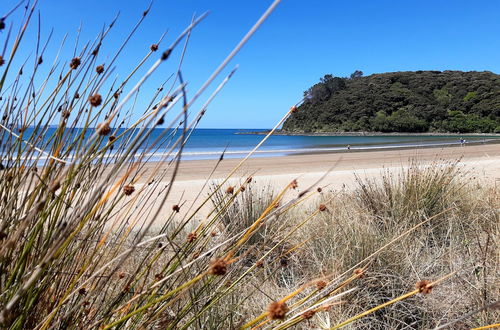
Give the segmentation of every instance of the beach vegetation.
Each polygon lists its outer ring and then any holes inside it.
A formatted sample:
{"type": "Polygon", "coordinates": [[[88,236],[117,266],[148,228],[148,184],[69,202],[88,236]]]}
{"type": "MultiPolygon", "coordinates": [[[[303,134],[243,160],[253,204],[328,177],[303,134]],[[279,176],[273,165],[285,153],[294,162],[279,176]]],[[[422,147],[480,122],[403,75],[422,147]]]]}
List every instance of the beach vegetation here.
{"type": "MultiPolygon", "coordinates": [[[[135,32],[135,27],[112,55],[99,53],[116,21],[111,22],[94,41],[73,46],[78,56],[54,61],[41,83],[35,78],[42,66],[49,63],[41,46],[32,53],[22,38],[36,10],[36,3],[12,9],[25,11],[16,36],[5,37],[5,65],[1,68],[0,173],[0,325],[7,329],[280,329],[310,327],[336,329],[349,325],[362,329],[490,326],[498,321],[498,261],[500,229],[498,186],[481,184],[460,169],[460,162],[412,163],[395,172],[384,172],[380,181],[359,178],[353,190],[333,190],[321,182],[306,187],[299,178],[282,187],[267,187],[250,175],[236,176],[250,157],[297,108],[293,105],[263,140],[224,177],[214,181],[210,174],[195,201],[171,200],[180,168],[184,144],[205,114],[210,103],[234,74],[234,70],[221,79],[211,95],[204,94],[248,38],[244,38],[196,92],[188,93],[182,65],[190,34],[208,15],[195,16],[178,36],[156,36],[124,81],[111,81],[107,72],[135,32]],[[146,80],[176,52],[181,55],[172,76],[157,88],[145,109],[137,109],[134,100],[146,80]],[[158,149],[166,150],[155,163],[149,160],[158,149]],[[200,96],[207,100],[199,109],[192,106],[200,96]],[[148,139],[156,128],[163,131],[152,142],[148,139]],[[138,120],[129,120],[131,110],[141,114],[138,120]]],[[[328,76],[317,88],[322,97],[346,89],[347,81],[328,76]]],[[[397,113],[379,113],[384,121],[405,125],[414,108],[406,108],[397,113]]],[[[280,2],[276,0],[262,16],[251,35],[280,2]]],[[[150,7],[138,15],[137,29],[146,20],[150,7]]],[[[0,21],[0,30],[9,24],[10,10],[0,21]]],[[[214,172],[225,156],[211,162],[214,172]]],[[[360,117],[356,123],[370,122],[370,117],[360,117]]]]}

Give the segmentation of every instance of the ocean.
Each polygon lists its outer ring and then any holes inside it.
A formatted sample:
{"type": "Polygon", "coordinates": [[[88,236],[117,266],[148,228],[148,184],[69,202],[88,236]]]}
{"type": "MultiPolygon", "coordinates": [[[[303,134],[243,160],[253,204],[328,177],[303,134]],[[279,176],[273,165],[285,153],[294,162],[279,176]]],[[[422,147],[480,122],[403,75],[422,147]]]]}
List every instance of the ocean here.
{"type": "MultiPolygon", "coordinates": [[[[328,136],[286,135],[272,135],[255,154],[255,157],[273,157],[287,155],[323,152],[335,152],[346,151],[348,145],[352,151],[397,148],[449,145],[460,145],[460,138],[464,138],[468,143],[475,142],[490,142],[500,139],[498,136],[472,136],[466,135],[460,136],[390,135],[362,136],[328,136]]],[[[197,129],[193,133],[185,148],[183,155],[183,159],[203,159],[218,158],[226,147],[225,157],[232,158],[242,158],[264,138],[264,134],[255,134],[266,130],[232,129],[197,129]]]]}
{"type": "MultiPolygon", "coordinates": [[[[303,154],[323,152],[340,152],[347,151],[348,144],[351,151],[397,148],[455,145],[459,145],[461,137],[465,139],[467,143],[500,141],[500,136],[474,135],[453,136],[441,135],[386,135],[364,136],[320,136],[272,135],[253,156],[255,157],[274,157],[286,155],[303,154]]],[[[225,150],[224,158],[242,158],[246,155],[264,138],[264,134],[258,134],[266,131],[255,129],[195,129],[185,146],[182,158],[187,160],[204,159],[218,159],[225,150]]],[[[151,149],[138,150],[147,152],[147,161],[158,161],[168,152],[176,138],[180,136],[180,131],[166,130],[157,127],[143,145],[149,148],[158,137],[163,134],[162,142],[151,149]]],[[[38,142],[37,147],[46,150],[50,149],[51,142],[49,138],[56,128],[49,128],[38,142]]],[[[5,153],[8,146],[5,142],[5,135],[2,147],[1,154],[5,153]]],[[[24,136],[33,135],[33,128],[28,128],[24,136]]],[[[67,133],[78,134],[80,130],[75,128],[67,133]]],[[[117,150],[111,150],[106,157],[113,158],[113,154],[117,150]]],[[[124,129],[120,129],[114,133],[117,137],[124,129]]],[[[92,130],[85,135],[90,136],[92,130]]],[[[0,135],[4,134],[8,134],[5,130],[0,135]]]]}

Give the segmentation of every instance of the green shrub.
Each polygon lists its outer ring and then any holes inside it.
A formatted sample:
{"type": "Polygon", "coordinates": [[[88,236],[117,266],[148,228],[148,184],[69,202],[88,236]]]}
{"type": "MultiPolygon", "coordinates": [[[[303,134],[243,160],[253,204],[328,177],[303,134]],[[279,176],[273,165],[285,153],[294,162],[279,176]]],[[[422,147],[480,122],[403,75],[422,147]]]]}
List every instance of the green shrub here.
{"type": "Polygon", "coordinates": [[[467,102],[476,98],[477,96],[477,92],[473,91],[471,92],[469,92],[464,96],[463,101],[466,102],[467,102]]]}

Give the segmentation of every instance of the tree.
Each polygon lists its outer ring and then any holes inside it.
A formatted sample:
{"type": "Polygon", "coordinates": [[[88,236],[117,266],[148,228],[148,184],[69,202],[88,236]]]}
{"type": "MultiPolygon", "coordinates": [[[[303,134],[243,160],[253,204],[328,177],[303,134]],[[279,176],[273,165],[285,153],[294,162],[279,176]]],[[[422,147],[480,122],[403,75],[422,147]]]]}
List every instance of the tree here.
{"type": "Polygon", "coordinates": [[[308,103],[317,104],[330,98],[332,94],[336,92],[345,88],[346,86],[345,82],[345,78],[334,77],[330,74],[328,74],[321,78],[320,77],[320,82],[316,84],[304,92],[304,97],[308,103]]]}
{"type": "Polygon", "coordinates": [[[320,82],[323,83],[327,83],[334,78],[333,75],[329,74],[325,74],[324,77],[320,78],[320,82]]]}
{"type": "Polygon", "coordinates": [[[375,116],[372,120],[372,130],[374,131],[378,131],[385,132],[390,130],[386,112],[382,110],[381,110],[377,112],[376,112],[375,116]]]}
{"type": "Polygon", "coordinates": [[[359,70],[354,71],[350,76],[350,79],[354,79],[361,78],[363,76],[363,72],[359,70]]]}
{"type": "Polygon", "coordinates": [[[362,72],[356,72],[346,78],[336,77],[330,74],[325,75],[304,94],[305,102],[287,121],[283,128],[298,132],[307,129],[311,131],[326,131],[359,130],[393,132],[420,132],[424,131],[441,132],[497,132],[500,125],[500,76],[489,72],[431,71],[420,71],[418,72],[398,72],[360,76],[362,72]]]}
{"type": "Polygon", "coordinates": [[[433,94],[438,103],[442,105],[445,105],[449,104],[452,99],[452,97],[445,88],[441,88],[443,89],[435,89],[433,92],[433,94]]]}
{"type": "Polygon", "coordinates": [[[411,114],[407,108],[401,108],[391,114],[387,119],[388,126],[391,131],[400,132],[424,132],[428,130],[429,126],[425,120],[417,118],[415,115],[411,114]]]}

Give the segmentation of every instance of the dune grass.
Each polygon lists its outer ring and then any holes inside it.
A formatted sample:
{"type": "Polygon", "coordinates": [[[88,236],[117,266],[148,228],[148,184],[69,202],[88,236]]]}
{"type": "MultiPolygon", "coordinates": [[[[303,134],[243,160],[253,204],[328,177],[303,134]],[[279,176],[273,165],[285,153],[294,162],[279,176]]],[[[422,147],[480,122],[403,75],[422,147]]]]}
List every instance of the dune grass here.
{"type": "MultiPolygon", "coordinates": [[[[129,39],[111,57],[111,62],[102,64],[100,49],[114,23],[109,25],[94,41],[74,48],[74,58],[56,60],[48,71],[40,70],[50,62],[44,56],[45,44],[39,40],[35,53],[16,66],[14,58],[22,57],[23,37],[36,9],[28,6],[16,36],[7,12],[3,19],[5,44],[0,89],[2,115],[0,133],[0,322],[5,329],[207,328],[211,329],[312,327],[325,328],[348,325],[361,328],[430,328],[449,323],[458,328],[489,325],[499,319],[494,303],[498,300],[499,204],[497,187],[480,187],[459,170],[458,163],[412,164],[398,174],[386,172],[381,181],[361,181],[354,191],[328,191],[315,186],[299,190],[295,180],[285,187],[264,187],[250,177],[230,180],[249,155],[225,179],[212,182],[209,195],[200,194],[196,204],[165,205],[180,165],[182,147],[207,110],[209,104],[233,75],[234,70],[223,80],[196,113],[191,108],[280,1],[276,1],[195,94],[189,99],[182,71],[182,57],[191,32],[207,15],[196,17],[168,47],[162,46],[164,35],[154,42],[123,82],[110,81],[114,63],[129,39]],[[178,70],[157,90],[146,109],[135,109],[134,102],[143,83],[176,51],[181,53],[178,70]],[[169,149],[151,172],[143,166],[158,149],[169,149]],[[128,120],[132,111],[144,114],[135,123],[128,120]],[[212,211],[202,218],[200,208],[208,205],[212,211]],[[154,128],[163,132],[150,143],[154,128]],[[39,71],[48,72],[37,86],[39,71]]],[[[147,17],[147,9],[131,32],[131,37],[147,17]]],[[[293,105],[276,127],[295,109],[293,105]]]]}

